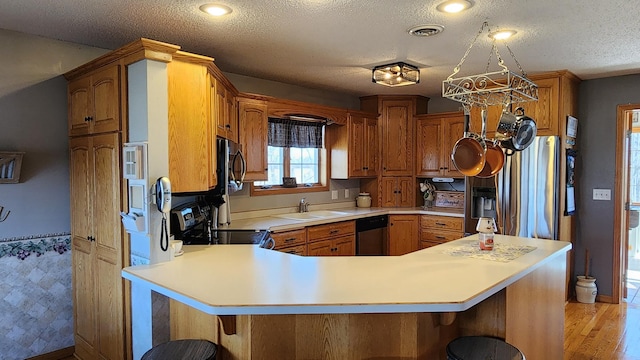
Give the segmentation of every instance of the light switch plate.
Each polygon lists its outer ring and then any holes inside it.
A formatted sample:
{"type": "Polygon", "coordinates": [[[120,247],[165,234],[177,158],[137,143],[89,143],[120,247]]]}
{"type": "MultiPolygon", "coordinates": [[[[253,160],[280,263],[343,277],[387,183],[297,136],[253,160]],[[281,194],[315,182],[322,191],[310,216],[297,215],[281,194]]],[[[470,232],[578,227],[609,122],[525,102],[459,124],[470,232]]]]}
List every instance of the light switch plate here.
{"type": "Polygon", "coordinates": [[[334,200],[338,199],[338,191],[336,190],[332,190],[331,192],[331,196],[332,200],[334,200]]]}
{"type": "Polygon", "coordinates": [[[611,200],[611,189],[595,189],[594,187],[593,192],[593,200],[603,200],[608,201],[606,200],[611,200]]]}
{"type": "Polygon", "coordinates": [[[345,198],[349,198],[349,189],[344,189],[344,196],[345,198]]]}

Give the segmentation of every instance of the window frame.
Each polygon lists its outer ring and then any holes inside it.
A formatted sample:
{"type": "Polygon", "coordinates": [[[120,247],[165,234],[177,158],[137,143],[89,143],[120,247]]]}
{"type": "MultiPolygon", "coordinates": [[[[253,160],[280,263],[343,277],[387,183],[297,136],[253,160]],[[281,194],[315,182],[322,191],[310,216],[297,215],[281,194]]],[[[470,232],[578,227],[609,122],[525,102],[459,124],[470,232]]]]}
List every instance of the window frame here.
{"type": "MultiPolygon", "coordinates": [[[[304,193],[329,191],[328,172],[329,174],[329,155],[330,151],[325,147],[323,148],[318,148],[318,160],[319,164],[318,168],[319,172],[318,176],[319,182],[311,186],[307,186],[304,184],[299,184],[294,188],[288,187],[284,187],[281,185],[273,185],[269,188],[261,188],[261,186],[256,186],[252,181],[250,188],[250,196],[257,196],[304,193]]],[[[284,166],[286,170],[290,167],[290,155],[287,150],[284,160],[284,166]]],[[[328,143],[326,136],[325,137],[325,144],[328,143]]]]}

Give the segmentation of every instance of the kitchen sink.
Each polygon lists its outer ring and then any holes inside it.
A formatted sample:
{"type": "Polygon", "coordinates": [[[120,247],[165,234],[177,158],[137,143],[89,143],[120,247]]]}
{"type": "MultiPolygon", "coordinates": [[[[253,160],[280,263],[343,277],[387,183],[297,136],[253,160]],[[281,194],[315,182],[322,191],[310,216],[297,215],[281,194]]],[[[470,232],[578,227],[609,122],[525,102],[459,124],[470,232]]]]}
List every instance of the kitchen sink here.
{"type": "Polygon", "coordinates": [[[317,210],[319,211],[314,211],[299,213],[291,213],[276,215],[273,216],[286,219],[297,220],[309,220],[326,218],[342,216],[349,213],[339,211],[323,210],[317,210]]]}

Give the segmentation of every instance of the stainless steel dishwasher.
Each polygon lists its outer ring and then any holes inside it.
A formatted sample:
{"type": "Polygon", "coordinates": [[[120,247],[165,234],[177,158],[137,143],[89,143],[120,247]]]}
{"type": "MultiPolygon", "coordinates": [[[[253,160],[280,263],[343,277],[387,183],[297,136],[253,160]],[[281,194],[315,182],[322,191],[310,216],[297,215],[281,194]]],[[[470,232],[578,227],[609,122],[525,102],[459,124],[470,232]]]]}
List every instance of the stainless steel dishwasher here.
{"type": "Polygon", "coordinates": [[[359,219],[356,220],[356,255],[387,255],[386,245],[388,220],[388,215],[378,215],[359,219]]]}

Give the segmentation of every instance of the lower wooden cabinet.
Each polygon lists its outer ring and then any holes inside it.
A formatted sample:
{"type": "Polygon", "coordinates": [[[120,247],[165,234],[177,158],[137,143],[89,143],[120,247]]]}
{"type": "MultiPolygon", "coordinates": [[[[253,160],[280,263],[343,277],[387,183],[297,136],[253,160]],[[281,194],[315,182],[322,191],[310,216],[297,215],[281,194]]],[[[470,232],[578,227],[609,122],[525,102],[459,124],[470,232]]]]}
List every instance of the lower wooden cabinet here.
{"type": "Polygon", "coordinates": [[[388,238],[388,242],[387,247],[389,251],[388,255],[394,256],[406,254],[415,251],[419,249],[418,239],[419,227],[419,215],[389,215],[388,238]]]}
{"type": "Polygon", "coordinates": [[[308,242],[307,249],[308,256],[355,256],[355,221],[344,221],[342,222],[332,223],[321,225],[307,227],[307,238],[308,242]]]}
{"type": "Polygon", "coordinates": [[[123,266],[125,254],[120,212],[122,208],[122,197],[120,165],[121,153],[121,144],[118,133],[109,133],[100,135],[70,138],[70,184],[72,251],[72,272],[75,354],[78,359],[125,359],[126,338],[124,284],[120,273],[123,266]]]}
{"type": "Polygon", "coordinates": [[[420,249],[438,245],[450,241],[459,239],[464,236],[464,225],[463,218],[443,216],[425,215],[420,216],[420,249]]]}
{"type": "Polygon", "coordinates": [[[274,243],[274,250],[303,256],[307,254],[307,241],[306,228],[288,231],[271,233],[270,236],[274,243]]]}

